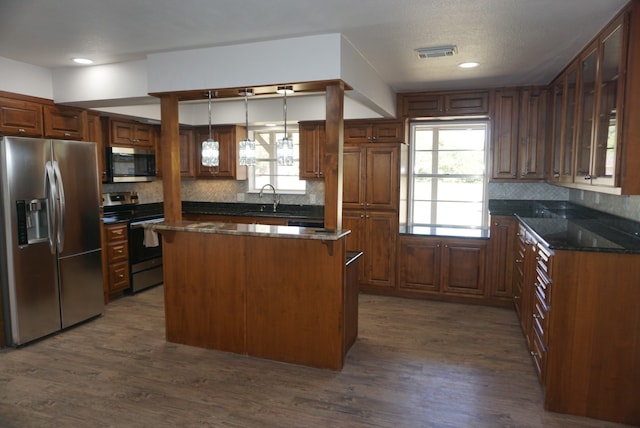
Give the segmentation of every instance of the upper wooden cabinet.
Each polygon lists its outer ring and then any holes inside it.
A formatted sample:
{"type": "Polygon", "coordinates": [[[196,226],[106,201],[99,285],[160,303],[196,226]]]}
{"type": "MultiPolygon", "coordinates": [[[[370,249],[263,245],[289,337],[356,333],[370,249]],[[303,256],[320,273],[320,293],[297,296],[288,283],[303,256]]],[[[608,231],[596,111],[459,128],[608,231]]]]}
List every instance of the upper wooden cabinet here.
{"type": "Polygon", "coordinates": [[[398,116],[405,118],[424,118],[446,116],[485,116],[489,114],[489,91],[459,91],[455,92],[432,92],[410,93],[402,93],[398,95],[398,116]]]}
{"type": "Polygon", "coordinates": [[[87,114],[86,110],[71,107],[59,106],[44,106],[44,136],[50,138],[78,140],[86,140],[87,120],[87,114]]]}
{"type": "Polygon", "coordinates": [[[365,145],[351,145],[344,148],[343,161],[343,207],[347,209],[362,209],[397,210],[399,203],[399,144],[367,144],[365,145]]]}
{"type": "Polygon", "coordinates": [[[213,127],[213,139],[219,142],[219,148],[220,154],[218,167],[213,167],[203,166],[201,162],[201,143],[209,138],[208,126],[204,126],[195,128],[194,138],[195,156],[196,163],[195,168],[195,174],[196,178],[213,178],[234,179],[243,180],[247,178],[247,166],[239,166],[239,140],[245,136],[244,127],[233,125],[218,125],[213,127]]]}
{"type": "Polygon", "coordinates": [[[527,88],[517,88],[500,89],[495,91],[492,106],[492,180],[529,180],[542,181],[545,177],[545,148],[547,134],[548,92],[546,88],[539,87],[527,88]]]}
{"type": "MultiPolygon", "coordinates": [[[[181,178],[194,178],[195,176],[194,132],[193,128],[180,127],[179,132],[180,158],[180,172],[181,178]]],[[[157,128],[158,136],[156,139],[156,177],[162,177],[162,157],[163,155],[159,133],[161,129],[157,128]]]]}
{"type": "Polygon", "coordinates": [[[150,124],[145,124],[138,122],[111,118],[109,121],[109,134],[108,145],[111,146],[137,147],[144,148],[155,148],[155,137],[156,131],[154,126],[150,124]]]}
{"type": "Polygon", "coordinates": [[[299,129],[300,153],[300,171],[299,175],[301,179],[324,179],[324,173],[325,133],[325,121],[319,122],[299,122],[299,129]]]}
{"type": "Polygon", "coordinates": [[[404,143],[404,127],[402,121],[390,120],[349,120],[344,122],[344,143],[404,143]]]}
{"type": "Polygon", "coordinates": [[[95,112],[87,112],[87,141],[96,142],[98,173],[101,181],[106,182],[108,178],[107,173],[103,135],[101,123],[102,124],[99,114],[95,112]]]}
{"type": "Polygon", "coordinates": [[[8,98],[0,97],[0,134],[8,136],[43,137],[43,106],[38,103],[8,98]]]}
{"type": "Polygon", "coordinates": [[[640,138],[640,121],[634,119],[640,112],[640,2],[630,2],[627,8],[610,22],[552,83],[553,92],[552,113],[553,120],[551,169],[547,180],[571,187],[617,194],[640,194],[640,146],[636,143],[640,138]]]}

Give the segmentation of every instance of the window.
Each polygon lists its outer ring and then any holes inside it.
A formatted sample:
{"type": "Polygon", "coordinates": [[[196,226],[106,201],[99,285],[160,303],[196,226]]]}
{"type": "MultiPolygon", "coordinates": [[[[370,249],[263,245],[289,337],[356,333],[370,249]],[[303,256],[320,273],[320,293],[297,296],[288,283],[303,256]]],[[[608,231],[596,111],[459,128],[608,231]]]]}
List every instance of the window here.
{"type": "Polygon", "coordinates": [[[292,193],[297,194],[304,193],[306,188],[305,181],[299,179],[299,135],[297,130],[287,130],[288,137],[294,140],[294,162],[292,166],[286,166],[278,165],[276,153],[277,140],[283,138],[284,134],[282,131],[268,130],[254,130],[254,138],[256,142],[256,165],[250,169],[250,191],[258,191],[266,184],[270,183],[276,187],[278,193],[292,193]]]}
{"type": "Polygon", "coordinates": [[[486,180],[485,171],[488,122],[475,122],[446,121],[448,122],[415,122],[411,124],[411,164],[409,180],[409,194],[408,225],[415,227],[478,229],[487,227],[486,202],[486,180]]]}

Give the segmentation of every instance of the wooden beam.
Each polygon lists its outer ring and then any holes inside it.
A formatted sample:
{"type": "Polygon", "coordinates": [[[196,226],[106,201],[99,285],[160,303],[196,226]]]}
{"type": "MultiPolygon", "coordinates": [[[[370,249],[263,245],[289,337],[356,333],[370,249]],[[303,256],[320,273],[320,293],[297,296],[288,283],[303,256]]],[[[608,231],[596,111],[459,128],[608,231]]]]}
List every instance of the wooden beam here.
{"type": "Polygon", "coordinates": [[[180,161],[179,126],[179,120],[178,97],[173,94],[167,94],[160,97],[161,105],[161,148],[162,160],[164,214],[165,220],[173,222],[182,220],[180,161]]]}
{"type": "Polygon", "coordinates": [[[325,127],[326,139],[324,164],[325,168],[325,181],[324,228],[334,230],[342,230],[342,199],[343,177],[343,149],[344,143],[343,139],[344,93],[344,83],[340,81],[326,86],[326,116],[325,127]]]}

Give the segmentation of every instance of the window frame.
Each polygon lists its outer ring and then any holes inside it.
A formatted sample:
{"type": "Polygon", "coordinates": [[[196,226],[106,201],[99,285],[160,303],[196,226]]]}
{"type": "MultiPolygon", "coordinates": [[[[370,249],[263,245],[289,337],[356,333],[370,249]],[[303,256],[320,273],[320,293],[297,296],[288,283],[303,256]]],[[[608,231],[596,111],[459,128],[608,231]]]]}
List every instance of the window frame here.
{"type": "MultiPolygon", "coordinates": [[[[489,166],[491,121],[487,118],[472,118],[474,119],[418,120],[412,120],[409,124],[409,142],[407,180],[407,209],[406,218],[408,227],[417,227],[431,230],[434,235],[437,229],[457,230],[463,236],[465,231],[484,230],[489,228],[488,202],[489,166]],[[450,126],[458,126],[462,127],[472,125],[483,125],[485,134],[483,164],[484,169],[482,174],[415,174],[416,146],[415,141],[416,129],[425,126],[439,128],[450,126]],[[473,177],[482,177],[482,188],[483,192],[481,200],[481,225],[470,225],[466,226],[441,224],[437,222],[428,224],[415,223],[414,218],[415,188],[415,176],[432,178],[436,180],[440,178],[473,177]]],[[[431,214],[430,218],[433,219],[433,214],[437,207],[437,202],[452,202],[432,199],[430,204],[431,214]]]]}

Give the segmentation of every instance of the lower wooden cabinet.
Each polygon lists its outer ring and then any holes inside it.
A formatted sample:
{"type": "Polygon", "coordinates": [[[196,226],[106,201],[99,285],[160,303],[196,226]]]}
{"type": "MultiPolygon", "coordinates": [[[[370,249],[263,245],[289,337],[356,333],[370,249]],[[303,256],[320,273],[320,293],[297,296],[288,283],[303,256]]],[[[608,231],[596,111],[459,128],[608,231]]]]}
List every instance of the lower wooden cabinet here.
{"type": "Polygon", "coordinates": [[[364,254],[360,263],[359,281],[361,286],[376,288],[395,288],[396,266],[396,240],[398,229],[398,216],[395,211],[345,210],[343,212],[343,229],[351,230],[346,243],[347,251],[362,251],[364,254]]]}
{"type": "Polygon", "coordinates": [[[449,238],[428,236],[400,235],[399,243],[398,289],[403,291],[425,293],[445,298],[449,296],[461,296],[477,298],[483,298],[485,294],[485,273],[487,246],[487,240],[483,239],[461,238],[449,238]]]}
{"type": "Polygon", "coordinates": [[[512,216],[492,216],[490,222],[489,263],[487,264],[489,281],[488,285],[489,289],[489,295],[495,298],[509,300],[513,297],[513,263],[515,247],[515,242],[517,226],[517,220],[512,216]]]}
{"type": "Polygon", "coordinates": [[[103,229],[103,270],[105,293],[105,302],[108,302],[109,297],[122,291],[130,287],[130,276],[128,246],[128,229],[126,223],[115,223],[117,224],[105,225],[103,229]]]}

